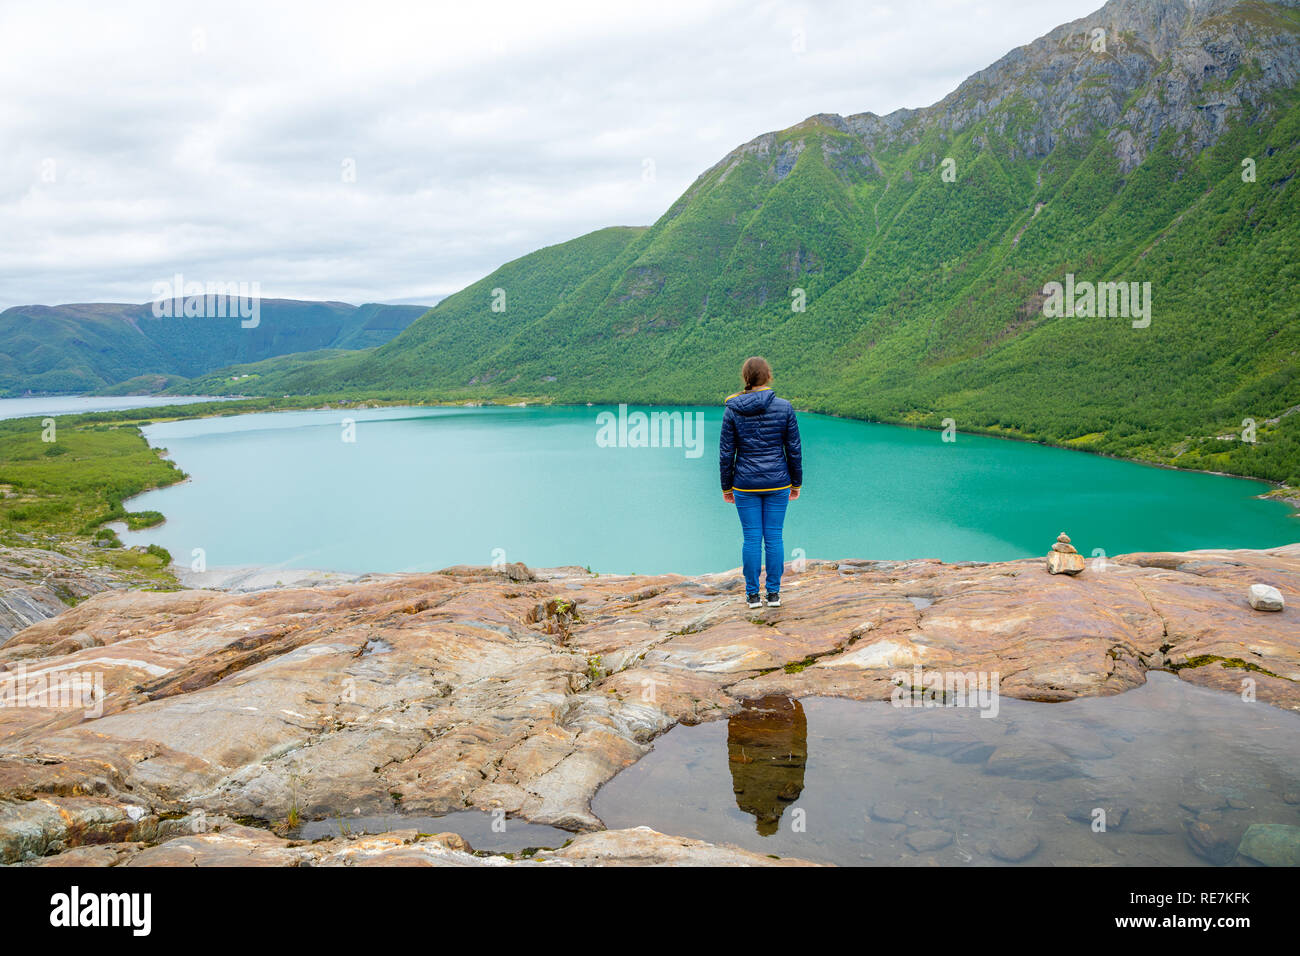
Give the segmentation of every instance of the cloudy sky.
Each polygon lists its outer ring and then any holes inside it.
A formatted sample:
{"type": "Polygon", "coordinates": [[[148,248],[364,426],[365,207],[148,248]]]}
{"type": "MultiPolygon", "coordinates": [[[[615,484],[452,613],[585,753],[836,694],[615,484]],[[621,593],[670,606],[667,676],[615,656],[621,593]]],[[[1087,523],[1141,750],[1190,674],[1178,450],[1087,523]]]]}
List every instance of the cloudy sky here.
{"type": "Polygon", "coordinates": [[[154,283],[180,272],[187,280],[260,282],[262,295],[351,301],[430,301],[463,287],[510,258],[609,224],[651,224],[700,173],[738,144],[820,112],[852,113],[928,105],[1004,53],[1100,6],[1101,0],[909,0],[886,3],[605,2],[254,2],[86,3],[5,0],[0,15],[0,309],[14,304],[150,300],[154,283]]]}

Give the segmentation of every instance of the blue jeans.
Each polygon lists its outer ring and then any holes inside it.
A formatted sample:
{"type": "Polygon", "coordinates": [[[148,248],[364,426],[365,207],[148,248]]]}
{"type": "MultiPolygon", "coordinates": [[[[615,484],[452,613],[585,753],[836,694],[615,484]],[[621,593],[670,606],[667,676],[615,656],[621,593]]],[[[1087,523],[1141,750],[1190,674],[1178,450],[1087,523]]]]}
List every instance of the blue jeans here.
{"type": "Polygon", "coordinates": [[[784,559],[782,529],[790,493],[789,489],[767,492],[750,492],[734,491],[734,497],[743,532],[742,561],[747,594],[760,593],[759,581],[763,558],[764,542],[766,553],[766,590],[770,593],[779,593],[784,559]]]}

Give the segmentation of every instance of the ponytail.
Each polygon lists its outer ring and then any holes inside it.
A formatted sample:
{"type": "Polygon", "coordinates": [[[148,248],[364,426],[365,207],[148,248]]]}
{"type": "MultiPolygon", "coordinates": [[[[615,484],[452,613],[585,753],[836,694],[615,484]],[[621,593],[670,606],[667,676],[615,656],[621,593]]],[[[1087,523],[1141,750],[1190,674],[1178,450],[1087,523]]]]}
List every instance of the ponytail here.
{"type": "Polygon", "coordinates": [[[754,356],[747,359],[742,365],[741,374],[746,392],[767,385],[772,381],[773,375],[770,366],[763,357],[754,356]]]}

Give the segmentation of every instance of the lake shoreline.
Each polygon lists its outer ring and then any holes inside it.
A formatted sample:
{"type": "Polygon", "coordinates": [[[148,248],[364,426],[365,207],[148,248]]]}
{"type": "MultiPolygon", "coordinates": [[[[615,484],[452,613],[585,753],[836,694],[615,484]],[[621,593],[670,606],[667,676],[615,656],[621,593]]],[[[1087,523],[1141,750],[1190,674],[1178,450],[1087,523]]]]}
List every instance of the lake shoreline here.
{"type": "MultiPolygon", "coordinates": [[[[397,572],[493,561],[496,550],[534,565],[584,564],[599,572],[709,573],[735,565],[733,513],[713,498],[716,468],[699,441],[661,442],[684,450],[610,450],[597,427],[607,410],[583,405],[483,406],[362,403],[254,415],[188,416],[143,428],[148,445],[191,473],[203,485],[130,499],[125,508],[164,512],[170,520],[158,529],[124,538],[130,543],[155,543],[173,551],[182,566],[197,544],[211,566],[262,565],[347,572],[397,572]],[[458,494],[472,509],[446,509],[429,495],[426,476],[450,473],[466,484],[458,494]],[[389,489],[382,499],[355,493],[377,480],[389,489]],[[267,521],[245,523],[250,508],[264,510],[267,521]],[[305,493],[295,476],[319,475],[305,493]],[[612,538],[598,529],[616,527],[625,533],[612,538]]],[[[1033,555],[1067,529],[1085,554],[1185,548],[1278,546],[1297,540],[1289,506],[1261,499],[1270,486],[1138,469],[1111,455],[1082,458],[1036,443],[1005,444],[976,434],[940,444],[938,434],[813,413],[803,417],[804,446],[817,467],[815,494],[796,508],[786,542],[799,553],[857,553],[876,559],[1008,560],[1033,555]],[[863,482],[861,469],[868,461],[885,470],[863,482]],[[1188,511],[1202,516],[1193,527],[1184,522],[1188,511]]],[[[684,408],[672,415],[704,418],[706,439],[718,429],[720,409],[684,408]]]]}
{"type": "MultiPolygon", "coordinates": [[[[79,426],[96,430],[115,425],[137,427],[160,423],[299,411],[333,411],[357,409],[414,408],[443,408],[447,409],[529,407],[576,409],[595,406],[584,403],[469,401],[399,398],[309,399],[300,395],[271,401],[251,399],[256,407],[247,407],[239,397],[225,396],[212,402],[196,405],[163,405],[109,412],[95,411],[55,416],[61,428],[79,426]]],[[[1165,463],[1093,451],[1095,457],[1120,462],[1155,466],[1166,470],[1261,482],[1269,488],[1251,496],[1263,501],[1274,500],[1284,503],[1288,509],[1287,518],[1300,517],[1300,490],[1254,476],[1187,468],[1165,463]]],[[[811,413],[827,419],[930,431],[936,431],[928,426],[877,421],[821,412],[811,413]]],[[[123,512],[127,510],[125,502],[134,500],[141,494],[189,482],[191,477],[178,469],[172,481],[152,482],[124,499],[123,512]]],[[[1069,451],[1087,451],[1043,441],[974,432],[960,434],[980,438],[1010,438],[1016,442],[1069,451]]],[[[59,531],[49,526],[28,523],[16,529],[26,532],[86,537],[89,532],[59,531]]],[[[141,433],[138,439],[141,451],[165,460],[171,457],[166,450],[155,447],[141,433]]],[[[14,419],[8,422],[11,431],[30,429],[30,419],[14,419]]],[[[122,520],[122,514],[108,514],[104,522],[122,520]]],[[[302,566],[293,566],[295,571],[312,570],[309,562],[302,566]]],[[[3,540],[15,543],[10,530],[3,540]]],[[[692,405],[685,408],[704,409],[714,406],[692,405]]],[[[575,554],[565,559],[581,558],[575,554]]],[[[175,563],[184,569],[183,562],[175,563]]]]}
{"type": "MultiPolygon", "coordinates": [[[[1270,496],[1288,503],[1293,509],[1293,517],[1300,518],[1300,488],[1259,476],[1219,470],[1191,468],[1149,458],[1128,456],[1079,447],[1063,442],[1011,435],[994,431],[957,429],[955,434],[998,439],[1089,454],[1108,459],[1181,472],[1258,481],[1270,486],[1270,491],[1258,496],[1262,498],[1270,496]]],[[[511,400],[480,400],[350,399],[348,404],[327,400],[317,405],[284,410],[325,410],[338,407],[521,407],[537,406],[570,408],[593,407],[616,407],[620,403],[562,402],[533,399],[511,400]]],[[[805,408],[795,408],[799,414],[813,414],[848,421],[933,432],[942,432],[943,428],[906,422],[867,418],[805,408]]],[[[670,407],[698,409],[718,407],[710,404],[690,403],[673,403],[670,407]]],[[[217,412],[176,416],[167,420],[182,420],[190,418],[220,417],[217,412]]],[[[241,401],[260,398],[256,396],[227,396],[224,400],[241,401]]],[[[636,403],[648,407],[661,407],[644,403],[636,403]]],[[[227,414],[242,414],[246,412],[234,411],[227,414]]],[[[259,409],[250,413],[273,409],[259,409]]]]}
{"type": "MultiPolygon", "coordinates": [[[[215,402],[269,402],[268,406],[245,410],[196,412],[191,414],[174,414],[154,421],[170,421],[285,411],[327,410],[332,408],[403,407],[530,407],[537,406],[571,408],[592,407],[617,407],[617,402],[554,401],[533,397],[468,400],[407,398],[397,399],[362,398],[322,398],[314,404],[287,404],[283,407],[276,405],[276,401],[297,402],[314,398],[306,395],[283,396],[279,399],[243,394],[220,396],[173,396],[177,398],[205,398],[215,402]]],[[[1273,492],[1283,492],[1275,496],[1297,509],[1295,517],[1300,517],[1300,487],[1292,487],[1284,482],[1255,475],[1212,469],[1192,468],[1150,458],[1115,454],[1047,439],[1011,435],[999,431],[956,429],[956,434],[1000,439],[1083,453],[1109,459],[1177,471],[1257,481],[1270,485],[1273,492]]],[[[798,413],[819,415],[847,421],[942,433],[942,428],[909,422],[855,416],[834,412],[795,407],[798,413]]],[[[627,403],[650,407],[715,408],[721,405],[685,402],[665,403],[627,403]]],[[[49,394],[39,397],[91,397],[80,395],[49,394]]],[[[63,413],[68,417],[103,413],[93,412],[63,413]]],[[[167,404],[144,407],[166,409],[167,404]]]]}

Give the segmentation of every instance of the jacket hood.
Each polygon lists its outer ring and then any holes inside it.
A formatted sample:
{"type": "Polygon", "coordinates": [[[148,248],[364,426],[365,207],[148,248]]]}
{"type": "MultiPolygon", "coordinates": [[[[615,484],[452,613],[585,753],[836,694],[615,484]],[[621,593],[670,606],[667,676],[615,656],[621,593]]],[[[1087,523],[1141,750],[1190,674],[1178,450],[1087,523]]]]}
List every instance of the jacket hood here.
{"type": "Polygon", "coordinates": [[[738,393],[728,398],[725,404],[737,414],[746,416],[762,414],[767,410],[775,398],[775,393],[769,387],[764,389],[738,393]]]}

